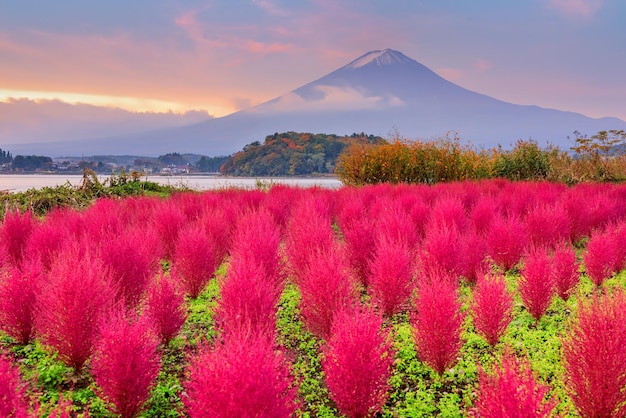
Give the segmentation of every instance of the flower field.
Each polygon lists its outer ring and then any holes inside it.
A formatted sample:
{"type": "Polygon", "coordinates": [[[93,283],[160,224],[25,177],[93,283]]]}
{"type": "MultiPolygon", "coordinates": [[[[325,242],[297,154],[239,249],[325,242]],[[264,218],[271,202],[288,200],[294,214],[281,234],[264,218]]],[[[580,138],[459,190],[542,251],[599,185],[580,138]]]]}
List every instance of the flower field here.
{"type": "Polygon", "coordinates": [[[381,185],[333,190],[276,186],[263,190],[227,189],[202,193],[187,191],[164,197],[103,198],[84,209],[56,208],[41,217],[8,209],[0,227],[0,416],[197,417],[378,417],[463,416],[498,417],[570,416],[617,417],[626,416],[626,227],[626,185],[584,184],[571,187],[555,183],[490,180],[433,185],[381,185]]]}

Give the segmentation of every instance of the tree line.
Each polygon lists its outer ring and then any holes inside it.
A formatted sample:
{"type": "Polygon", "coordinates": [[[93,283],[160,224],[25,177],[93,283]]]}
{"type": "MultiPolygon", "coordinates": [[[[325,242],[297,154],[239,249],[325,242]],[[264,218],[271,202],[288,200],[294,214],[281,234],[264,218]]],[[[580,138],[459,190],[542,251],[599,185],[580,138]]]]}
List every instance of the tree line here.
{"type": "Polygon", "coordinates": [[[268,135],[262,144],[258,141],[246,145],[243,150],[236,153],[225,161],[220,170],[222,174],[240,176],[287,176],[329,174],[334,173],[337,159],[344,149],[352,144],[367,145],[382,144],[387,142],[383,138],[358,132],[348,136],[340,136],[332,134],[320,134],[289,132],[268,135]]]}

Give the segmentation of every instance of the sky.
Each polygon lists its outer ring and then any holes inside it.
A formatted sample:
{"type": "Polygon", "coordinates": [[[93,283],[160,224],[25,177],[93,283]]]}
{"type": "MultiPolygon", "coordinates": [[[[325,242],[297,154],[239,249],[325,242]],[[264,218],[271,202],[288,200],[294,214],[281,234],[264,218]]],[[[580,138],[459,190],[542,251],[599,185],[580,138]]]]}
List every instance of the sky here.
{"type": "Polygon", "coordinates": [[[0,124],[9,118],[24,124],[36,117],[38,109],[53,109],[56,114],[79,108],[86,112],[102,107],[112,107],[134,112],[166,112],[171,116],[182,115],[179,124],[207,114],[216,118],[269,100],[323,76],[371,50],[389,48],[398,50],[461,86],[506,101],[579,112],[592,117],[612,116],[626,119],[626,0],[483,0],[476,2],[457,0],[175,0],[0,0],[0,106],[0,124]]]}

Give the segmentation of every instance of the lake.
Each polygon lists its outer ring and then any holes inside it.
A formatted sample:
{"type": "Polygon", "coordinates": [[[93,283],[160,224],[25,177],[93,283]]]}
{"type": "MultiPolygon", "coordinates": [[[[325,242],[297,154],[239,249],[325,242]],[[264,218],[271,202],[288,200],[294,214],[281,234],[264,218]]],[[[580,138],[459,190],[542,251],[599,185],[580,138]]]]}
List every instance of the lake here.
{"type": "MultiPolygon", "coordinates": [[[[339,188],[343,184],[336,178],[298,178],[294,177],[284,178],[255,178],[212,176],[192,176],[180,175],[178,176],[143,176],[142,180],[146,179],[163,185],[186,186],[198,190],[208,190],[232,187],[255,188],[258,182],[282,184],[301,187],[311,187],[316,186],[326,188],[339,188]]],[[[73,185],[79,185],[82,180],[82,175],[36,174],[12,174],[8,175],[0,175],[0,191],[22,192],[32,188],[52,187],[69,183],[73,185]]],[[[103,181],[110,176],[99,176],[99,180],[103,181]]]]}

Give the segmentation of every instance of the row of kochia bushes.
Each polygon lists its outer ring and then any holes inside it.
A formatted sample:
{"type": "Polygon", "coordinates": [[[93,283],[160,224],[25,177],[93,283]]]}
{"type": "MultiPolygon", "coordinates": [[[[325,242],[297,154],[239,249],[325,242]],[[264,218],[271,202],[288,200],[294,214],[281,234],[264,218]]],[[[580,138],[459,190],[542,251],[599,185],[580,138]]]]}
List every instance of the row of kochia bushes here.
{"type": "Polygon", "coordinates": [[[613,182],[626,180],[626,131],[599,131],[590,137],[575,133],[570,150],[562,150],[555,146],[549,145],[544,147],[532,140],[520,140],[509,150],[499,148],[478,150],[470,144],[449,136],[427,141],[395,140],[384,144],[351,146],[339,156],[336,172],[345,184],[356,185],[387,183],[417,183],[434,184],[439,182],[499,178],[514,180],[526,180],[563,182],[570,185],[588,181],[613,182]]]}
{"type": "MultiPolygon", "coordinates": [[[[442,377],[456,365],[468,331],[475,332],[486,342],[484,350],[499,359],[482,364],[466,383],[468,396],[459,405],[458,413],[485,416],[549,416],[552,412],[576,411],[583,416],[624,416],[626,399],[626,300],[621,286],[606,288],[605,281],[626,267],[626,186],[586,184],[571,188],[554,183],[516,183],[496,181],[452,183],[436,186],[378,186],[333,190],[274,187],[267,191],[224,190],[204,193],[181,193],[165,199],[143,197],[99,200],[85,211],[55,210],[40,219],[28,213],[8,212],[0,227],[2,270],[0,285],[0,324],[5,352],[0,362],[0,413],[4,416],[49,416],[89,415],[92,400],[74,400],[70,382],[88,381],[113,415],[136,417],[148,404],[165,355],[180,350],[182,388],[170,405],[191,416],[293,416],[313,413],[292,367],[304,349],[287,345],[276,324],[280,299],[287,284],[299,292],[297,318],[318,341],[323,376],[333,410],[348,417],[393,416],[403,401],[390,398],[397,355],[392,323],[408,321],[418,359],[442,377]],[[577,305],[562,336],[561,374],[546,382],[534,374],[524,346],[500,343],[510,329],[516,297],[538,325],[555,299],[577,298],[577,305]],[[38,344],[74,370],[58,388],[63,396],[37,396],[47,389],[40,380],[22,381],[18,364],[26,346],[38,344]],[[218,276],[219,293],[210,328],[187,334],[173,349],[171,345],[185,323],[189,304],[201,296],[221,264],[226,272],[218,276]],[[590,296],[580,292],[581,270],[594,286],[590,296]],[[468,309],[462,309],[461,283],[470,284],[468,309]],[[503,273],[518,270],[520,274],[511,288],[503,273]]],[[[151,411],[160,416],[172,415],[172,410],[151,411]]]]}

